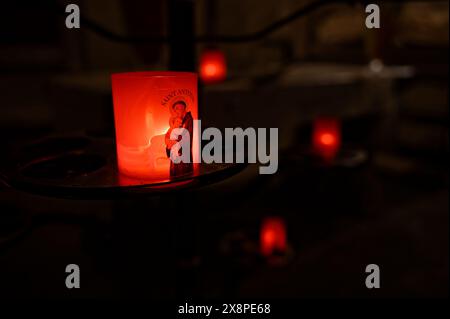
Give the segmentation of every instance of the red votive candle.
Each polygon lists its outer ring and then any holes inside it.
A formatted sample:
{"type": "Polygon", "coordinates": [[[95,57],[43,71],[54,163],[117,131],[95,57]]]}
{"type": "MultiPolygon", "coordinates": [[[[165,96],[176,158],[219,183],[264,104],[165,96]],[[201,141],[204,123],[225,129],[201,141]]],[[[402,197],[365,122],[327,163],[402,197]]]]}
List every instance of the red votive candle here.
{"type": "Polygon", "coordinates": [[[287,242],[286,227],[284,222],[282,218],[276,217],[268,217],[263,220],[261,228],[260,235],[261,254],[265,256],[270,256],[275,253],[285,253],[286,249],[287,242]]]}
{"type": "Polygon", "coordinates": [[[341,132],[340,123],[337,119],[331,118],[319,118],[314,121],[313,136],[313,147],[316,154],[326,160],[330,160],[335,157],[340,148],[341,142],[341,132]]]}
{"type": "Polygon", "coordinates": [[[227,69],[226,60],[225,56],[223,52],[217,49],[206,49],[201,55],[199,66],[199,70],[201,81],[206,84],[211,84],[223,82],[226,78],[227,74],[227,69]]]}
{"type": "Polygon", "coordinates": [[[119,173],[129,177],[147,180],[160,180],[191,173],[193,169],[192,157],[197,155],[198,147],[198,138],[197,133],[193,126],[198,117],[197,86],[197,74],[187,72],[130,72],[112,74],[112,86],[116,139],[117,160],[119,173]],[[173,142],[170,141],[170,133],[173,128],[184,128],[189,131],[191,139],[191,163],[173,164],[169,157],[173,142]]]}

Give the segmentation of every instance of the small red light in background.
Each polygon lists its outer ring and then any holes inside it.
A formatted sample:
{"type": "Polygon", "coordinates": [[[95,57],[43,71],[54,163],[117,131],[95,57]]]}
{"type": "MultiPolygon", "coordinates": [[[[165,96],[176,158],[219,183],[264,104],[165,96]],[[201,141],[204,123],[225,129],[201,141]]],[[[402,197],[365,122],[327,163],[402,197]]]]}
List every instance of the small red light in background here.
{"type": "Polygon", "coordinates": [[[313,133],[313,147],[315,152],[320,156],[325,159],[333,159],[336,155],[339,150],[341,143],[341,130],[340,123],[337,119],[331,118],[320,118],[315,120],[314,124],[313,133]]]}
{"type": "Polygon", "coordinates": [[[225,56],[223,52],[217,49],[207,49],[201,54],[199,72],[201,81],[206,84],[210,84],[222,82],[226,79],[227,71],[226,60],[225,56]]]}
{"type": "Polygon", "coordinates": [[[286,228],[283,219],[276,217],[268,217],[264,219],[261,227],[260,238],[261,251],[262,255],[267,256],[273,255],[275,253],[285,253],[286,249],[287,242],[286,233],[286,228]]]}

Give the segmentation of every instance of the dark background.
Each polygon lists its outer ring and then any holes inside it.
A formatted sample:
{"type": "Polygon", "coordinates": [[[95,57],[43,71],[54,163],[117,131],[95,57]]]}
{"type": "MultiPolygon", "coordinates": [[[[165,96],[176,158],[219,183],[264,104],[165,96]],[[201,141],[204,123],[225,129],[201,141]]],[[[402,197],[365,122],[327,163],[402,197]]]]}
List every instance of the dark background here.
{"type": "Polygon", "coordinates": [[[2,176],[12,172],[8,160],[13,149],[27,147],[50,136],[61,138],[49,147],[68,147],[96,137],[114,137],[110,76],[114,72],[140,70],[195,70],[199,53],[212,44],[227,54],[228,78],[224,83],[200,87],[200,113],[204,127],[279,127],[280,163],[278,174],[261,177],[255,164],[238,174],[205,187],[155,196],[83,200],[37,195],[3,185],[0,189],[0,297],[5,298],[41,297],[48,298],[125,298],[170,299],[175,297],[232,298],[367,297],[448,297],[448,1],[381,4],[381,30],[365,29],[363,5],[336,4],[324,6],[255,41],[238,43],[192,43],[190,35],[240,35],[255,32],[312,1],[274,1],[247,0],[151,1],[78,1],[82,16],[118,34],[149,37],[181,32],[184,50],[180,54],[179,43],[113,41],[93,31],[83,20],[80,29],[65,29],[65,1],[5,1],[0,14],[0,133],[2,176]],[[356,167],[320,166],[301,157],[310,147],[312,122],[320,116],[330,116],[341,120],[343,146],[366,154],[368,159],[356,167]],[[279,216],[285,221],[292,254],[282,265],[274,266],[256,253],[261,222],[267,216],[279,216]],[[65,267],[72,262],[81,267],[81,290],[65,288],[65,267]],[[374,263],[381,267],[381,289],[370,290],[365,287],[365,266],[374,263]],[[379,75],[369,67],[375,58],[386,65],[379,75]]]}

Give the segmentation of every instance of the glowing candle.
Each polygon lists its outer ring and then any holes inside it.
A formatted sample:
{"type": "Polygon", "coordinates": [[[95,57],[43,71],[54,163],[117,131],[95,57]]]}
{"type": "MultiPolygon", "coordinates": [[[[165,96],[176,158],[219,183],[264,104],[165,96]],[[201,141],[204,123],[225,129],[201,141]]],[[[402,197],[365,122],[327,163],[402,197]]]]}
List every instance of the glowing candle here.
{"type": "Polygon", "coordinates": [[[225,56],[222,51],[215,49],[208,49],[201,54],[199,71],[202,82],[206,84],[210,84],[222,82],[226,79],[227,71],[226,61],[225,56]]]}
{"type": "Polygon", "coordinates": [[[120,174],[130,177],[147,180],[161,180],[192,172],[194,164],[190,163],[173,164],[169,157],[171,145],[169,136],[172,128],[184,128],[189,131],[191,139],[191,154],[196,153],[198,146],[196,133],[193,129],[193,120],[198,119],[197,89],[197,77],[196,73],[180,72],[131,72],[112,74],[112,84],[118,167],[120,174]]]}
{"type": "Polygon", "coordinates": [[[264,219],[261,228],[260,237],[261,253],[265,256],[269,256],[275,253],[285,253],[286,249],[287,242],[286,235],[286,228],[283,219],[276,217],[269,217],[264,219]]]}
{"type": "Polygon", "coordinates": [[[320,118],[315,120],[314,124],[313,133],[313,147],[316,154],[326,160],[330,160],[334,158],[339,150],[341,143],[341,139],[340,124],[338,120],[331,118],[320,118]]]}

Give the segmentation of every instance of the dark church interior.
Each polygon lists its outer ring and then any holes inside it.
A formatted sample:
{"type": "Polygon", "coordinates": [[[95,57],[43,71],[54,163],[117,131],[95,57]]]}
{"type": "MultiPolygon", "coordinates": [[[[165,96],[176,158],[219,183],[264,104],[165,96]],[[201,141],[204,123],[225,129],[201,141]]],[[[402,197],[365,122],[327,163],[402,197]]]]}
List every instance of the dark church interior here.
{"type": "Polygon", "coordinates": [[[448,298],[449,265],[448,104],[449,1],[377,1],[380,11],[380,28],[366,27],[366,1],[280,0],[155,0],[143,1],[107,0],[46,1],[4,1],[0,13],[0,259],[0,299],[142,299],[152,301],[190,300],[195,298],[206,301],[291,300],[310,298],[448,298]],[[111,74],[136,71],[173,71],[198,73],[198,112],[204,128],[278,128],[278,171],[274,174],[259,174],[259,163],[222,165],[184,183],[169,186],[125,187],[103,174],[108,168],[115,172],[115,129],[111,74]],[[206,52],[218,52],[227,74],[221,79],[210,83],[201,72],[206,52]],[[65,7],[76,2],[80,11],[80,28],[67,28],[65,7]],[[80,271],[80,289],[68,289],[66,265],[77,264],[80,271]],[[381,287],[368,290],[366,266],[378,265],[381,287]],[[317,143],[337,142],[332,158],[322,158],[317,143]],[[314,138],[323,127],[333,127],[328,135],[314,138]]]}

